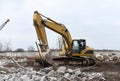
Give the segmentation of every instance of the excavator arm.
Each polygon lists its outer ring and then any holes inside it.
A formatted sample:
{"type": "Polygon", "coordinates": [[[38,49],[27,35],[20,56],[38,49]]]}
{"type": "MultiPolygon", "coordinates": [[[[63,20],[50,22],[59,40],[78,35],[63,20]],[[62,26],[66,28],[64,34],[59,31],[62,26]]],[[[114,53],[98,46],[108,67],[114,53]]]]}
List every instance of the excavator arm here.
{"type": "Polygon", "coordinates": [[[38,39],[39,40],[41,40],[43,44],[48,45],[46,34],[45,29],[45,27],[61,35],[64,39],[67,44],[66,43],[67,47],[66,45],[67,48],[66,52],[68,52],[72,49],[71,45],[72,43],[72,39],[70,33],[67,28],[63,25],[59,23],[58,23],[55,21],[49,18],[48,18],[41,14],[36,11],[35,10],[33,17],[33,22],[37,33],[38,39]],[[46,19],[45,21],[42,17],[46,18],[46,19]]]}

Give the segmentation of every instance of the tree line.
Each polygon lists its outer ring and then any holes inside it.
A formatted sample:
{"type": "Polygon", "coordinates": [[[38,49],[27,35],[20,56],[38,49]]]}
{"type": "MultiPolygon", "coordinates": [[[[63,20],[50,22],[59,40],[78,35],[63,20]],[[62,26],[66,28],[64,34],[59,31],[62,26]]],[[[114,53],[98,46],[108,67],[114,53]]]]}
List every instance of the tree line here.
{"type": "MultiPolygon", "coordinates": [[[[37,50],[34,48],[34,46],[31,45],[30,46],[28,46],[27,50],[23,49],[23,48],[18,48],[14,50],[12,49],[12,46],[10,42],[5,42],[5,43],[2,43],[0,42],[0,52],[6,52],[6,51],[16,51],[17,52],[31,51],[32,52],[37,50]]],[[[56,42],[57,43],[57,48],[56,49],[62,49],[63,46],[63,38],[60,36],[57,37],[57,41],[56,42]]],[[[55,49],[55,48],[54,48],[55,49]]]]}
{"type": "Polygon", "coordinates": [[[22,48],[18,48],[14,50],[12,50],[12,47],[10,43],[3,43],[5,44],[1,43],[0,44],[0,52],[7,52],[14,51],[18,52],[31,51],[31,52],[36,51],[34,47],[35,46],[30,45],[32,46],[28,46],[27,50],[26,50],[22,48]]]}

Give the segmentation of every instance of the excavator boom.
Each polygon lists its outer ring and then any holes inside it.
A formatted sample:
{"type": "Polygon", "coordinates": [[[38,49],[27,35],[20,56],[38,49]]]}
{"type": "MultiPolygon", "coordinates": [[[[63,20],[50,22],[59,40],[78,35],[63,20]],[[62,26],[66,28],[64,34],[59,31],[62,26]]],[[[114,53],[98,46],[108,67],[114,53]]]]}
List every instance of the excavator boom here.
{"type": "Polygon", "coordinates": [[[36,11],[33,16],[33,20],[36,31],[37,31],[38,39],[40,39],[44,42],[48,41],[47,40],[46,36],[45,27],[46,27],[51,30],[61,35],[65,40],[68,46],[67,45],[68,49],[67,47],[67,52],[72,49],[71,45],[72,43],[72,39],[70,33],[66,27],[62,24],[58,23],[55,21],[49,18],[44,16],[45,15],[42,15],[36,11]],[[48,20],[43,20],[42,17],[44,17],[48,20]]]}

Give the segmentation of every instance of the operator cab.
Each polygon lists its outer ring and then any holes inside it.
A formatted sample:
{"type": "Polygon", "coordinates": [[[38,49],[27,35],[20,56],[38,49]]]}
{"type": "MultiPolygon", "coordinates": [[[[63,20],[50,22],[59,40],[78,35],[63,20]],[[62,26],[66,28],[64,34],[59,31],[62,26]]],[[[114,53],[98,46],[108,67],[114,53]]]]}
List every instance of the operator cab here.
{"type": "Polygon", "coordinates": [[[72,43],[72,52],[75,53],[82,53],[80,52],[86,48],[86,40],[84,39],[80,39],[78,40],[73,40],[72,43]]]}

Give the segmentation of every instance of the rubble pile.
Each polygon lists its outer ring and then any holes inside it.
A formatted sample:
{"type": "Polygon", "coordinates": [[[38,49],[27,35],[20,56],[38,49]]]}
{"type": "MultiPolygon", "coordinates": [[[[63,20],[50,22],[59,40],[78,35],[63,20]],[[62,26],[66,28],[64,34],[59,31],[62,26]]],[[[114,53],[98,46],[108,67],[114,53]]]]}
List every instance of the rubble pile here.
{"type": "Polygon", "coordinates": [[[3,55],[0,56],[0,81],[112,81],[119,81],[120,79],[120,71],[119,73],[120,67],[120,57],[119,55],[117,56],[117,53],[108,53],[96,52],[96,55],[97,59],[101,60],[94,66],[87,67],[77,66],[66,66],[68,65],[61,66],[57,66],[56,68],[52,66],[52,67],[41,68],[41,66],[40,66],[32,60],[25,57],[21,58],[10,57],[3,55]],[[115,58],[117,57],[117,59],[115,58]]]}
{"type": "Polygon", "coordinates": [[[97,53],[96,56],[97,60],[102,61],[119,61],[120,59],[119,60],[120,57],[118,56],[114,53],[97,53]]]}
{"type": "Polygon", "coordinates": [[[102,73],[93,73],[81,72],[80,68],[73,69],[69,68],[68,68],[65,66],[62,66],[58,67],[55,71],[53,67],[49,67],[41,69],[38,71],[32,69],[34,68],[27,67],[26,69],[18,68],[13,68],[9,69],[10,73],[5,73],[7,72],[0,73],[0,81],[88,81],[92,80],[91,81],[95,79],[96,80],[103,80],[101,81],[105,80],[104,78],[104,74],[102,73]]]}

